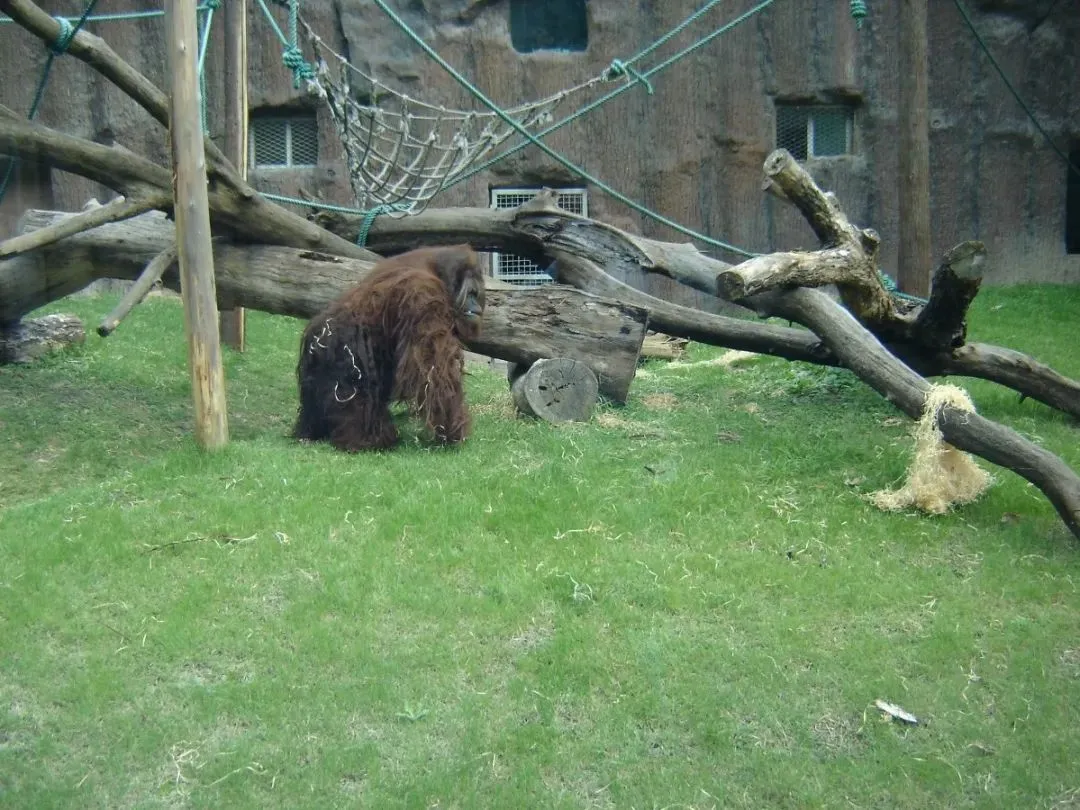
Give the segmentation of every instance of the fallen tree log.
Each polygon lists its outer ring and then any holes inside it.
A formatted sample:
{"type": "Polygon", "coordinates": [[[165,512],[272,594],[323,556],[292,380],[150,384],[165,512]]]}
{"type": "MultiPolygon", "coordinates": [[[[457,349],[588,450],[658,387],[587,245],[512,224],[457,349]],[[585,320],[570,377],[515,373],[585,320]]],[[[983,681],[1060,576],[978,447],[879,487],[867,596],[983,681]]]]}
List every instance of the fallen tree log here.
{"type": "MultiPolygon", "coordinates": [[[[703,343],[825,365],[840,365],[837,358],[813,331],[702,312],[657,299],[618,280],[629,272],[643,271],[665,276],[714,295],[720,292],[720,277],[732,270],[732,266],[699,253],[692,245],[677,245],[628,234],[601,222],[573,215],[555,206],[553,195],[545,192],[520,209],[495,210],[484,208],[429,209],[408,218],[377,217],[370,227],[367,244],[380,253],[398,253],[418,245],[469,243],[478,249],[507,251],[555,264],[558,280],[587,291],[647,308],[652,329],[703,343]]],[[[944,316],[941,303],[920,310],[890,301],[872,264],[862,261],[858,284],[847,286],[847,299],[871,315],[878,319],[867,326],[888,348],[926,376],[960,375],[987,379],[1080,419],[1080,384],[1021,352],[983,344],[954,346],[956,335],[965,335],[963,317],[970,299],[944,316]],[[925,325],[933,334],[924,339],[919,332],[925,325]]],[[[830,212],[840,208],[818,189],[803,205],[825,239],[858,239],[857,250],[876,252],[876,233],[829,223],[830,212]]],[[[985,248],[969,241],[949,252],[941,263],[970,280],[977,275],[985,248]]],[[[355,239],[364,218],[335,212],[317,212],[311,218],[346,239],[355,239]]],[[[816,188],[800,168],[784,160],[774,165],[783,168],[768,179],[769,189],[787,200],[779,185],[791,179],[796,188],[816,188]]]]}
{"type": "MultiPolygon", "coordinates": [[[[585,363],[598,377],[601,393],[617,402],[625,402],[635,371],[647,324],[646,309],[588,294],[571,287],[555,285],[535,290],[489,289],[482,335],[467,346],[472,351],[527,365],[546,357],[570,357],[585,363]]],[[[81,289],[99,278],[136,279],[147,265],[175,244],[173,223],[157,211],[122,222],[105,225],[8,260],[0,260],[0,324],[15,324],[26,312],[81,289]]],[[[261,245],[240,245],[215,242],[214,255],[218,303],[223,309],[237,306],[305,318],[317,314],[344,289],[358,282],[372,264],[325,253],[261,245]]],[[[71,215],[31,211],[24,216],[19,231],[31,230],[71,215]]],[[[174,264],[161,278],[166,287],[178,289],[178,276],[174,264]]]]}
{"type": "MultiPolygon", "coordinates": [[[[797,289],[772,295],[760,304],[763,308],[805,324],[815,330],[849,369],[914,420],[920,418],[930,386],[925,380],[905,365],[872,336],[844,309],[818,290],[797,289]]],[[[993,463],[1011,470],[1037,486],[1047,497],[1072,533],[1080,539],[1080,477],[1058,457],[1028,440],[1012,429],[970,412],[944,407],[938,415],[938,427],[946,441],[959,449],[973,453],[993,463]]]]}

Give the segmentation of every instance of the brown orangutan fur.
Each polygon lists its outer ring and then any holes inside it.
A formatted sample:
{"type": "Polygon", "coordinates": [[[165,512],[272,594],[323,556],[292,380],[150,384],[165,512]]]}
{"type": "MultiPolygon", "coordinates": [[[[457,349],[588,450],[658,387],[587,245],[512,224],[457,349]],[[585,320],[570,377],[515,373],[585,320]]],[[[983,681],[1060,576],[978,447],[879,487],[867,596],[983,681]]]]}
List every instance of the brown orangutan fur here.
{"type": "Polygon", "coordinates": [[[467,435],[471,424],[463,393],[463,341],[478,334],[485,301],[483,276],[475,252],[468,245],[418,249],[378,262],[362,282],[338,298],[308,323],[301,341],[297,373],[301,403],[292,436],[303,440],[329,440],[336,448],[351,452],[392,447],[399,438],[389,409],[392,402],[407,402],[412,413],[421,418],[435,441],[444,444],[460,443],[467,435]]]}

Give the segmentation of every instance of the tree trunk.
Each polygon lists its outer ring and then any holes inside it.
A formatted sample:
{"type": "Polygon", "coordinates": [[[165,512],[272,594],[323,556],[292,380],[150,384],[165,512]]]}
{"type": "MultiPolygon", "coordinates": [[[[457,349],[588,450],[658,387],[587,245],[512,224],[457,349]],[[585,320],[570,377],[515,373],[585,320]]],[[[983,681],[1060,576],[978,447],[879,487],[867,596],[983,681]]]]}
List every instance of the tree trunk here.
{"type": "MultiPolygon", "coordinates": [[[[570,357],[584,362],[597,376],[602,394],[619,403],[625,402],[634,375],[649,316],[646,309],[584,293],[568,286],[554,285],[534,290],[489,289],[482,334],[467,346],[470,350],[516,363],[530,364],[545,357],[570,357]]],[[[0,324],[17,322],[23,315],[48,302],[80,290],[98,278],[135,279],[151,261],[174,243],[174,225],[162,214],[155,212],[84,232],[25,255],[0,262],[0,324]]],[[[272,313],[307,318],[318,313],[343,290],[357,283],[372,266],[369,262],[290,248],[215,242],[214,251],[218,302],[221,307],[242,306],[272,313]]],[[[30,210],[22,219],[21,231],[49,226],[72,215],[30,210]]],[[[179,288],[175,265],[164,273],[163,283],[173,289],[179,288]]]]}

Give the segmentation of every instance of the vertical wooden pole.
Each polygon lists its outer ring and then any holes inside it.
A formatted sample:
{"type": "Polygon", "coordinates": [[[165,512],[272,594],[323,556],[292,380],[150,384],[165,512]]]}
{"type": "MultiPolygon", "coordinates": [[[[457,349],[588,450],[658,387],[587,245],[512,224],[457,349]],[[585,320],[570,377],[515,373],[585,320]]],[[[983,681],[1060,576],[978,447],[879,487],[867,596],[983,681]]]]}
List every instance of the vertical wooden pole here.
{"type": "Polygon", "coordinates": [[[170,70],[170,130],[173,166],[174,206],[178,253],[194,408],[196,441],[204,449],[217,449],[228,443],[227,409],[219,334],[207,189],[207,180],[198,86],[197,63],[198,46],[196,4],[193,0],[165,0],[168,61],[170,70]]]}
{"type": "MultiPolygon", "coordinates": [[[[247,117],[247,51],[246,0],[225,0],[224,15],[224,34],[225,154],[238,170],[240,177],[246,179],[248,158],[247,117]]],[[[220,315],[220,327],[223,342],[238,351],[245,351],[245,311],[241,306],[230,310],[223,310],[220,315]]]]}
{"type": "Polygon", "coordinates": [[[923,297],[928,294],[932,266],[930,216],[927,29],[927,0],[900,0],[899,9],[899,165],[898,188],[899,216],[899,244],[897,279],[900,290],[923,297]]]}

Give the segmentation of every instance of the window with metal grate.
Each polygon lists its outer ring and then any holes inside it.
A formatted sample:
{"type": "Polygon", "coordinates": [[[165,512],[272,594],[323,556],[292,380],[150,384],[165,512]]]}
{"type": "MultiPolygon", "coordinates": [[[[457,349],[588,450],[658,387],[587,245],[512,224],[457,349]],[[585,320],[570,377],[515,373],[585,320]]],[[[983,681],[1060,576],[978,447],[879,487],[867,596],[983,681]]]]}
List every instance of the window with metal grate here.
{"type": "Polygon", "coordinates": [[[851,107],[841,106],[778,103],[776,105],[776,147],[788,150],[796,160],[851,154],[854,124],[854,112],[851,107]]]}
{"type": "Polygon", "coordinates": [[[1065,232],[1066,254],[1080,254],[1080,148],[1072,150],[1069,154],[1069,161],[1072,166],[1067,167],[1065,232]]]}
{"type": "Polygon", "coordinates": [[[312,167],[318,164],[318,127],[315,113],[297,112],[288,114],[276,113],[272,114],[256,113],[251,116],[249,130],[253,168],[289,168],[312,167]]]}
{"type": "Polygon", "coordinates": [[[588,44],[588,30],[586,0],[510,0],[510,29],[512,45],[517,52],[524,53],[545,50],[584,51],[588,44]]]}
{"type": "MultiPolygon", "coordinates": [[[[552,277],[536,263],[527,258],[513,254],[496,253],[492,255],[492,275],[497,279],[522,287],[537,287],[553,283],[552,277]]],[[[534,198],[541,189],[510,188],[510,189],[491,189],[490,208],[507,209],[516,208],[534,198]]],[[[583,188],[558,189],[556,203],[558,207],[569,212],[588,217],[587,190],[583,188]]]]}

